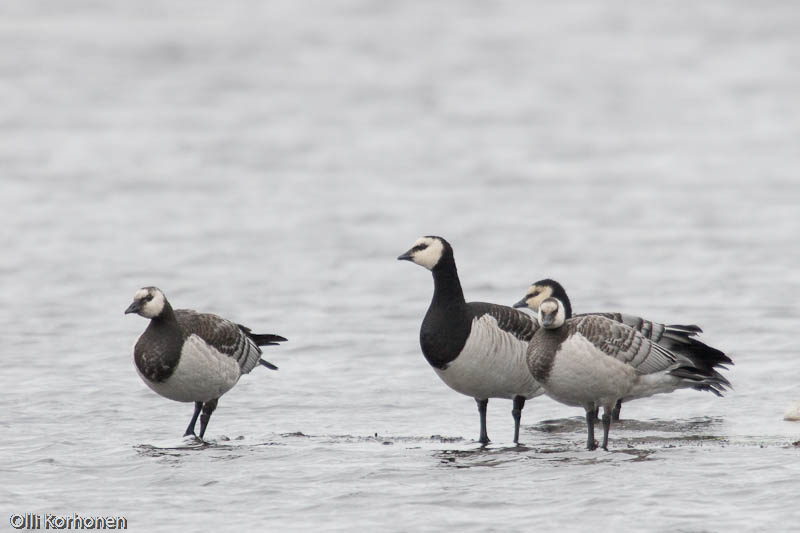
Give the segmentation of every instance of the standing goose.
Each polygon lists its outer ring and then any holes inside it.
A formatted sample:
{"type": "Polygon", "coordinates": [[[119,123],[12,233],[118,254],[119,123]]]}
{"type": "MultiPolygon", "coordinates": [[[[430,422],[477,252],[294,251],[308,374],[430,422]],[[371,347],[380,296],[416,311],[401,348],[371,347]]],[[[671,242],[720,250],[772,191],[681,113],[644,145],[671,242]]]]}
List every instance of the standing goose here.
{"type": "Polygon", "coordinates": [[[539,305],[538,317],[541,327],[530,341],[527,356],[530,371],[549,396],[565,405],[580,406],[585,409],[588,429],[587,448],[593,451],[597,446],[594,437],[595,408],[603,407],[603,449],[607,449],[612,410],[618,399],[628,400],[673,391],[679,388],[693,388],[697,390],[707,390],[719,396],[730,386],[729,382],[717,372],[697,367],[690,358],[672,352],[648,339],[637,330],[618,321],[599,315],[585,315],[572,318],[567,304],[556,298],[548,298],[539,305]]]}
{"type": "MultiPolygon", "coordinates": [[[[579,317],[592,315],[604,317],[631,327],[647,339],[674,353],[688,357],[696,367],[715,374],[717,368],[725,369],[725,365],[733,365],[732,360],[722,352],[694,338],[702,329],[695,325],[666,325],[650,321],[636,316],[619,313],[588,313],[575,315],[579,317]]],[[[515,308],[528,308],[537,313],[540,305],[547,298],[557,298],[564,304],[566,315],[572,316],[571,304],[562,285],[551,279],[543,279],[532,284],[522,299],[514,304],[515,308]]],[[[618,422],[622,400],[619,400],[612,411],[612,420],[618,422]]]]}
{"type": "Polygon", "coordinates": [[[247,374],[258,364],[277,371],[276,366],[260,358],[262,352],[259,346],[275,345],[288,339],[274,334],[255,334],[248,328],[212,314],[199,313],[186,309],[173,310],[162,291],[154,286],[138,289],[125,314],[134,313],[149,319],[150,323],[135,345],[134,360],[137,371],[145,383],[158,394],[172,400],[183,402],[194,402],[195,409],[184,436],[194,435],[195,424],[200,413],[201,428],[199,438],[203,438],[211,415],[216,408],[219,398],[237,383],[242,374],[247,374]]]}
{"type": "Polygon", "coordinates": [[[526,360],[527,344],[539,326],[529,316],[510,307],[480,302],[466,303],[459,279],[451,245],[441,237],[427,236],[418,239],[410,250],[398,257],[398,260],[409,260],[430,270],[433,274],[434,294],[420,329],[420,345],[425,358],[440,378],[455,391],[473,397],[477,402],[480,418],[480,442],[485,445],[489,442],[486,426],[486,410],[489,398],[513,399],[512,415],[515,423],[514,442],[518,444],[521,413],[526,400],[544,393],[528,371],[526,360]]]}

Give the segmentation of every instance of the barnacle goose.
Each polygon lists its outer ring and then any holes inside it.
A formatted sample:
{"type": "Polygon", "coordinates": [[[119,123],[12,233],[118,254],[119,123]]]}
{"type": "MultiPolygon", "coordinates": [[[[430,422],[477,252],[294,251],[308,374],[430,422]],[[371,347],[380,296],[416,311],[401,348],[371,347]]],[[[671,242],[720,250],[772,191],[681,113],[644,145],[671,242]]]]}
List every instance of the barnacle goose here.
{"type": "Polygon", "coordinates": [[[466,303],[459,279],[451,245],[442,237],[426,236],[418,239],[410,250],[399,256],[397,260],[409,260],[430,270],[433,274],[434,288],[433,297],[420,329],[420,345],[425,358],[440,378],[451,388],[476,400],[480,417],[480,443],[489,443],[486,426],[486,410],[489,398],[513,399],[512,415],[515,423],[514,442],[518,444],[521,414],[525,401],[544,392],[528,371],[526,360],[527,345],[538,326],[529,316],[510,307],[480,302],[466,303]]]}
{"type": "MultiPolygon", "coordinates": [[[[627,325],[639,332],[642,336],[674,353],[688,357],[696,367],[712,372],[719,368],[725,369],[725,365],[733,365],[732,360],[721,351],[705,344],[694,337],[703,330],[696,325],[668,325],[652,322],[637,316],[612,312],[613,313],[590,313],[574,315],[578,317],[592,315],[601,316],[627,325]]],[[[532,284],[522,299],[514,304],[515,308],[528,308],[537,313],[542,301],[551,297],[559,299],[564,305],[567,315],[572,316],[571,304],[562,285],[553,279],[543,279],[532,284]]],[[[622,400],[619,400],[612,413],[612,421],[619,421],[622,400]]]]}
{"type": "Polygon", "coordinates": [[[567,405],[585,408],[588,431],[587,448],[593,451],[597,446],[594,437],[595,408],[603,407],[603,449],[607,449],[612,410],[618,399],[628,400],[673,391],[679,388],[693,388],[697,390],[707,390],[719,396],[730,386],[730,382],[716,371],[698,367],[690,358],[673,352],[647,338],[635,329],[625,324],[601,315],[587,315],[572,317],[566,303],[557,298],[547,298],[539,305],[538,318],[541,326],[529,343],[527,360],[530,371],[551,398],[567,405]]]}
{"type": "Polygon", "coordinates": [[[259,346],[274,345],[287,340],[279,335],[267,334],[255,334],[248,328],[212,314],[199,313],[188,309],[173,309],[162,291],[155,287],[145,287],[138,290],[124,314],[135,313],[150,319],[150,323],[135,345],[134,360],[138,374],[152,390],[169,399],[182,402],[194,402],[194,412],[184,436],[195,435],[194,430],[198,415],[201,423],[199,438],[203,438],[211,415],[217,406],[219,398],[236,384],[242,374],[248,373],[259,364],[277,371],[276,366],[260,358],[262,352],[259,346]]]}

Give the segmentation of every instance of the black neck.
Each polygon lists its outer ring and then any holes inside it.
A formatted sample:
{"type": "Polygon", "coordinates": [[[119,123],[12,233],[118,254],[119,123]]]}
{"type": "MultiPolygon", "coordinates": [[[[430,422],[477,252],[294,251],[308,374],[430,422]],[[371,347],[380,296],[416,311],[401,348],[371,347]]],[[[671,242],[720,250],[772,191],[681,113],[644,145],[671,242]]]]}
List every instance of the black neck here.
{"type": "Polygon", "coordinates": [[[165,300],[164,307],[159,315],[151,319],[151,322],[157,325],[170,325],[174,324],[177,325],[177,319],[173,309],[168,301],[165,300]]]}
{"type": "Polygon", "coordinates": [[[454,259],[451,257],[443,257],[432,271],[434,280],[434,293],[431,306],[443,306],[450,307],[454,305],[465,305],[465,301],[463,292],[458,275],[454,259]]]}
{"type": "Polygon", "coordinates": [[[453,258],[447,257],[441,260],[432,271],[434,280],[434,294],[420,330],[420,340],[423,353],[429,363],[436,368],[443,369],[458,356],[466,342],[471,329],[471,319],[470,310],[465,300],[453,258]]]}

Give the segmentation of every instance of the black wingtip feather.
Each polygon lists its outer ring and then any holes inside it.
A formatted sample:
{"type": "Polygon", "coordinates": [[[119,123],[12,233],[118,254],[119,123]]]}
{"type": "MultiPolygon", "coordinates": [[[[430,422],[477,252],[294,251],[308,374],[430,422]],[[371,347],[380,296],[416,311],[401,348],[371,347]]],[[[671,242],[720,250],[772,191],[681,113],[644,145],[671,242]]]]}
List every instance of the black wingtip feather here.
{"type": "Polygon", "coordinates": [[[705,370],[710,370],[716,368],[725,368],[725,365],[732,365],[735,363],[725,353],[702,342],[696,339],[690,339],[688,350],[693,362],[705,370]]]}
{"type": "Polygon", "coordinates": [[[689,325],[670,324],[666,326],[667,329],[671,329],[681,331],[692,335],[696,334],[703,333],[703,330],[698,326],[693,324],[689,325]]]}
{"type": "Polygon", "coordinates": [[[704,343],[694,336],[703,331],[698,326],[692,325],[668,325],[663,335],[663,339],[669,339],[673,344],[664,344],[667,348],[690,358],[697,367],[705,371],[710,371],[716,368],[726,369],[726,365],[733,365],[733,360],[723,352],[704,343]]]}
{"type": "Polygon", "coordinates": [[[256,342],[256,344],[260,346],[269,345],[276,345],[281,342],[286,342],[288,339],[278,335],[272,334],[252,334],[248,334],[252,340],[256,342]]]}
{"type": "Polygon", "coordinates": [[[272,370],[278,370],[277,366],[263,359],[260,359],[258,363],[272,370]]]}
{"type": "Polygon", "coordinates": [[[252,340],[259,346],[276,345],[281,342],[285,342],[289,340],[277,334],[257,334],[252,332],[250,328],[239,324],[239,328],[252,340]]]}

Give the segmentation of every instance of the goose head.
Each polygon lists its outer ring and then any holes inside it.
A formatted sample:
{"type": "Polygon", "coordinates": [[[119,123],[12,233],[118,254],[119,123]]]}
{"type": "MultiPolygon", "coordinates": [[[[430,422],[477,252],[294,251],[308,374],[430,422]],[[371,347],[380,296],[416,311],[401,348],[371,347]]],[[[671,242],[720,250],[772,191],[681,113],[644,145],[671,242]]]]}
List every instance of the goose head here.
{"type": "Polygon", "coordinates": [[[546,329],[557,329],[564,325],[567,317],[563,302],[557,298],[547,298],[539,304],[538,315],[538,320],[542,327],[546,329]]]}
{"type": "Polygon", "coordinates": [[[163,292],[158,287],[145,287],[138,290],[135,295],[133,301],[125,311],[125,314],[135,313],[143,317],[152,319],[161,315],[166,305],[166,298],[163,292]]]}
{"type": "Polygon", "coordinates": [[[555,298],[559,299],[564,307],[567,318],[571,317],[572,310],[570,301],[563,286],[555,280],[549,279],[544,279],[534,283],[528,288],[524,297],[512,306],[516,308],[527,308],[537,313],[543,301],[549,298],[555,298]]]}
{"type": "Polygon", "coordinates": [[[449,243],[445,239],[435,236],[426,236],[418,238],[410,249],[396,259],[401,260],[407,260],[424,267],[429,270],[433,271],[438,265],[442,264],[442,260],[448,258],[452,258],[452,249],[449,243]]]}

